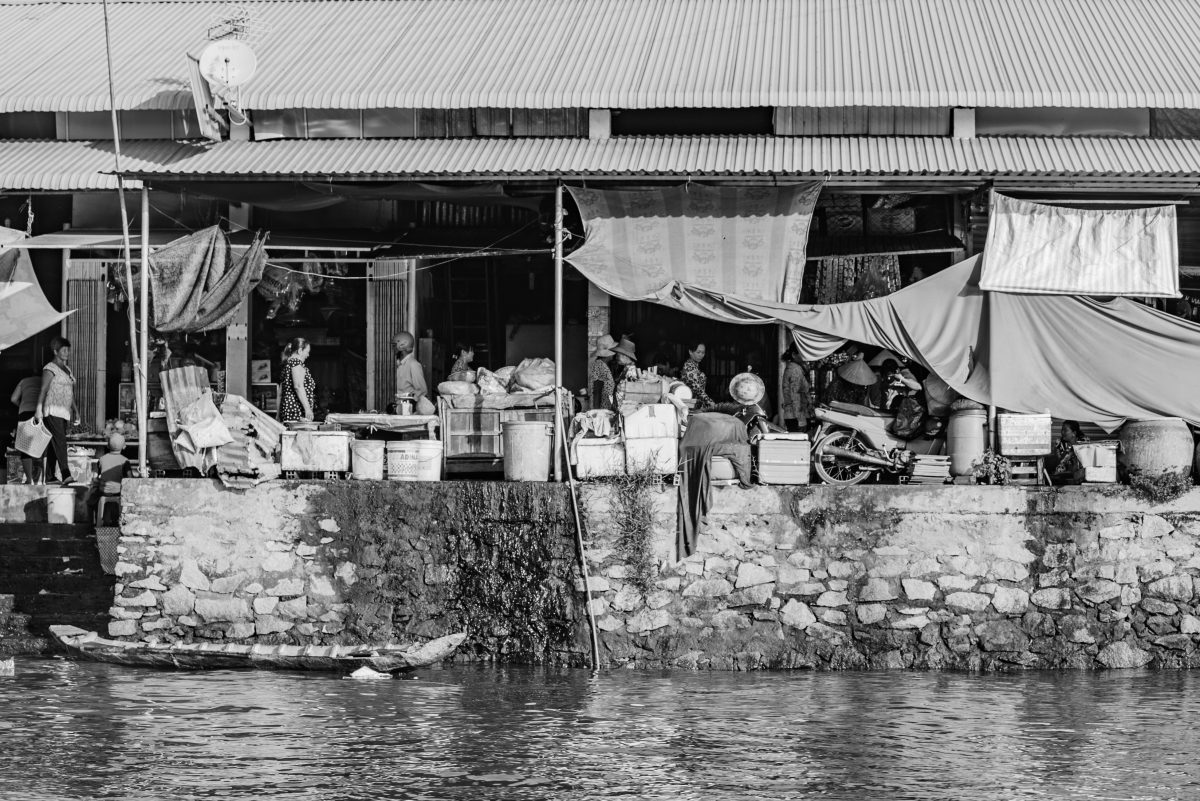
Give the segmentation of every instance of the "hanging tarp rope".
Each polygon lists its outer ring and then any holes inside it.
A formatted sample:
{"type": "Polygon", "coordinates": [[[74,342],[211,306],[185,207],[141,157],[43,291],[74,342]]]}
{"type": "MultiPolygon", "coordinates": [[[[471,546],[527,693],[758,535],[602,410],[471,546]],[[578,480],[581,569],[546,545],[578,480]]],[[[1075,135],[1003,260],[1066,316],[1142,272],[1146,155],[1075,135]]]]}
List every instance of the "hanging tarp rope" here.
{"type": "Polygon", "coordinates": [[[738,316],[736,312],[724,310],[720,301],[697,301],[696,293],[707,294],[710,299],[724,297],[791,302],[799,300],[810,221],[821,187],[820,181],[773,187],[713,187],[692,185],[632,191],[607,191],[567,187],[583,217],[586,236],[584,244],[565,258],[604,292],[622,299],[652,301],[719,319],[738,316]]]}

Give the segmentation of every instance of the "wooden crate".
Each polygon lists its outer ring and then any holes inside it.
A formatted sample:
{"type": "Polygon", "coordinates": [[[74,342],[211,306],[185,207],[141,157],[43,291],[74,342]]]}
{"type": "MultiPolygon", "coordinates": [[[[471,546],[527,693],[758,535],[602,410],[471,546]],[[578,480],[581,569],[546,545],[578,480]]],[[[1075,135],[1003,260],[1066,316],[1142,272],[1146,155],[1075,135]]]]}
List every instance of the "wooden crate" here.
{"type": "Polygon", "coordinates": [[[1039,457],[1035,459],[1010,459],[1011,470],[1009,483],[1016,485],[1038,485],[1042,483],[1043,459],[1039,457]]]}

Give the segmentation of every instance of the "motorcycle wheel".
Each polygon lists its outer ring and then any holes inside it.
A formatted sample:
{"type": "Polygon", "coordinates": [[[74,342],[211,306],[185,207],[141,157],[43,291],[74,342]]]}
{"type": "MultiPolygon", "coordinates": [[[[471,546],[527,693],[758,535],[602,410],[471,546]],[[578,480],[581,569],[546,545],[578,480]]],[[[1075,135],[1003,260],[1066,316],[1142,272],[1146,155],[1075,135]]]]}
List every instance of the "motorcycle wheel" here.
{"type": "Polygon", "coordinates": [[[835,430],[819,440],[813,450],[814,467],[822,481],[829,484],[850,485],[861,483],[876,471],[871,467],[860,463],[825,455],[825,448],[831,446],[865,454],[869,453],[869,448],[857,439],[857,433],[846,430],[835,430]]]}

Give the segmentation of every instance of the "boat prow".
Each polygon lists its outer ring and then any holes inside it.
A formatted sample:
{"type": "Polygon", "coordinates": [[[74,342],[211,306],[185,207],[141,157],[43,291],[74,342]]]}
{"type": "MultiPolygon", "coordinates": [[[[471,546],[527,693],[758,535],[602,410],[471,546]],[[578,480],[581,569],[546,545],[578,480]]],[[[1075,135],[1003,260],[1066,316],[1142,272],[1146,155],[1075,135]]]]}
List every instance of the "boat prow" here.
{"type": "Polygon", "coordinates": [[[244,668],[351,671],[365,666],[377,671],[391,672],[428,666],[441,661],[453,654],[466,638],[466,632],[450,634],[424,643],[348,645],[246,645],[242,644],[129,642],[104,638],[95,632],[68,625],[50,626],[50,633],[71,657],[120,665],[194,670],[244,668]]]}

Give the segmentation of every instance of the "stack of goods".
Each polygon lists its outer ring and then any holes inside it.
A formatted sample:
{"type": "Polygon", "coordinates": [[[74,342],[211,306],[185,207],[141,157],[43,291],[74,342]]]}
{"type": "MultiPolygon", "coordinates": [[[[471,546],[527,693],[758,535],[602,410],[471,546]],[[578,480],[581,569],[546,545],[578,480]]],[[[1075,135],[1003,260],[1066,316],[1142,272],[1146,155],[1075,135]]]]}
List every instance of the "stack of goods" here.
{"type": "Polygon", "coordinates": [[[672,475],[677,472],[680,429],[679,417],[675,406],[669,403],[643,404],[632,411],[622,413],[622,429],[625,441],[626,473],[633,474],[648,472],[661,475],[672,475]]]}
{"type": "Polygon", "coordinates": [[[453,373],[437,387],[438,394],[444,397],[479,395],[544,395],[553,388],[555,381],[555,366],[553,360],[542,358],[524,360],[517,366],[507,366],[493,372],[483,368],[472,371],[453,373]]]}
{"type": "Polygon", "coordinates": [[[222,418],[231,436],[231,442],[215,449],[215,460],[219,478],[228,487],[244,489],[279,476],[282,468],[276,458],[284,430],[284,426],[238,395],[227,394],[221,406],[222,418]]]}
{"type": "Polygon", "coordinates": [[[609,410],[591,410],[576,415],[572,423],[570,459],[576,470],[576,477],[582,480],[623,475],[626,461],[625,444],[618,430],[616,414],[609,410]]]}
{"type": "Polygon", "coordinates": [[[909,484],[939,484],[946,483],[950,476],[950,456],[917,454],[914,458],[912,475],[909,480],[909,484]]]}

